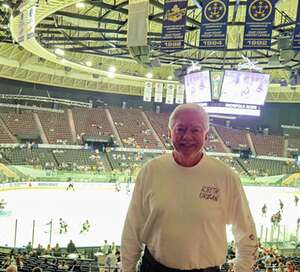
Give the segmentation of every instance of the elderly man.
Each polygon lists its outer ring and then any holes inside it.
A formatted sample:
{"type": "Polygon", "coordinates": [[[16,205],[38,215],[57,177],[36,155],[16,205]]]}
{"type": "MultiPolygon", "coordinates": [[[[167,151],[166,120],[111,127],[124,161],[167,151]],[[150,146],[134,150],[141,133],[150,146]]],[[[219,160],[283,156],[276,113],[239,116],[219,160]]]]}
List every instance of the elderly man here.
{"type": "Polygon", "coordinates": [[[141,253],[144,248],[144,252],[140,272],[178,272],[182,271],[205,272],[217,272],[226,259],[227,246],[226,235],[226,224],[232,224],[236,247],[236,258],[234,262],[234,272],[249,272],[254,261],[257,245],[256,230],[239,177],[229,168],[221,162],[204,154],[203,149],[209,130],[209,118],[203,108],[195,104],[185,104],[177,107],[171,115],[169,121],[169,132],[174,149],[173,153],[164,155],[149,162],[142,168],[137,178],[133,194],[127,215],[122,235],[121,258],[123,272],[134,272],[141,253]]]}
{"type": "Polygon", "coordinates": [[[17,266],[13,265],[9,265],[6,269],[5,271],[8,272],[17,272],[17,266]]]}

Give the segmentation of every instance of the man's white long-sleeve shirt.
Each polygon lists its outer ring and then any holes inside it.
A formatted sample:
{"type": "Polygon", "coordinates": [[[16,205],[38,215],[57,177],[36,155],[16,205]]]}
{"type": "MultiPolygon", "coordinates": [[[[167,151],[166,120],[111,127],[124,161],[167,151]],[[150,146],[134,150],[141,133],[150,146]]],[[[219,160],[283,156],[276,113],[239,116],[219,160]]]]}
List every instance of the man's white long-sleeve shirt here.
{"type": "Polygon", "coordinates": [[[226,231],[226,224],[231,224],[237,248],[235,266],[236,272],[249,272],[254,260],[257,243],[255,226],[249,209],[247,200],[239,178],[234,172],[221,162],[205,155],[198,164],[192,167],[182,167],[175,162],[171,154],[167,154],[148,162],[141,170],[138,176],[124,226],[122,237],[121,254],[123,272],[134,272],[144,244],[146,245],[153,256],[157,261],[168,267],[180,269],[194,269],[205,268],[220,265],[225,262],[227,250],[226,231]]]}

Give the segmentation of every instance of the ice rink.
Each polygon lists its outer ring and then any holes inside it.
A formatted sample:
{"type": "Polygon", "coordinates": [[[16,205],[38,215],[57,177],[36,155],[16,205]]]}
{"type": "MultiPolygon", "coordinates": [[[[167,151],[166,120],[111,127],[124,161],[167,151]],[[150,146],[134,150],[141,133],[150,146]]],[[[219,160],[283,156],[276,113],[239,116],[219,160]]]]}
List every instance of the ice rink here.
{"type": "MultiPolygon", "coordinates": [[[[125,185],[122,187],[120,192],[116,192],[114,184],[99,185],[95,184],[91,185],[87,184],[75,184],[75,191],[66,191],[65,187],[49,189],[24,189],[0,191],[0,199],[4,199],[7,203],[4,211],[0,212],[0,245],[14,246],[15,241],[17,247],[23,246],[33,239],[35,247],[39,242],[45,247],[51,239],[51,246],[58,242],[61,247],[65,247],[70,239],[74,241],[76,246],[100,246],[106,238],[110,244],[113,240],[116,244],[120,244],[120,239],[124,220],[131,196],[126,190],[125,185]],[[62,218],[68,225],[66,234],[59,234],[59,218],[62,218]],[[88,219],[91,226],[89,231],[80,234],[83,222],[88,219]],[[50,231],[52,221],[52,231],[50,231]]],[[[300,203],[296,206],[294,200],[295,195],[299,196],[300,190],[292,188],[266,187],[245,187],[245,189],[256,224],[258,234],[264,242],[266,238],[266,228],[268,228],[267,239],[269,239],[271,232],[271,224],[270,219],[271,215],[279,210],[279,198],[284,204],[283,213],[283,217],[280,230],[273,233],[273,239],[282,239],[285,234],[285,239],[289,239],[290,234],[296,234],[297,219],[300,215],[300,203]],[[262,215],[261,209],[265,202],[267,206],[267,214],[265,218],[262,215]],[[261,225],[265,226],[262,231],[261,225]]],[[[232,239],[231,234],[228,234],[228,240],[232,239]]]]}

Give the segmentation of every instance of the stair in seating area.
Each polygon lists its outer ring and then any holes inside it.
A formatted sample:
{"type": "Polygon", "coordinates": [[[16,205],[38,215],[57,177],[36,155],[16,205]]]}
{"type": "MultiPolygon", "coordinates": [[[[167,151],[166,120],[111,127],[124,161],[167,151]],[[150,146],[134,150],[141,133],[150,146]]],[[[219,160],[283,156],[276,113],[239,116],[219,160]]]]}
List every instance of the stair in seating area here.
{"type": "Polygon", "coordinates": [[[18,175],[6,166],[4,164],[0,163],[0,172],[1,172],[6,176],[12,178],[18,177],[16,176],[18,175]]]}

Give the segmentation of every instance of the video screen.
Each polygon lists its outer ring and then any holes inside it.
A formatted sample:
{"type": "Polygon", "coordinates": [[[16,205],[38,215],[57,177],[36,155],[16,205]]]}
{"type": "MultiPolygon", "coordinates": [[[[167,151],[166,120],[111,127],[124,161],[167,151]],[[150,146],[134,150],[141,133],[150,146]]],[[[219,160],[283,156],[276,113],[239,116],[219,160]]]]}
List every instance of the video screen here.
{"type": "Polygon", "coordinates": [[[187,74],[184,78],[184,82],[186,94],[186,102],[188,103],[203,102],[210,102],[211,100],[211,95],[210,76],[209,71],[200,71],[202,72],[198,72],[187,74]]]}
{"type": "Polygon", "coordinates": [[[264,105],[269,83],[269,79],[270,75],[266,74],[248,72],[234,71],[226,70],[224,75],[221,93],[219,101],[222,102],[236,103],[256,105],[264,105]]]}

